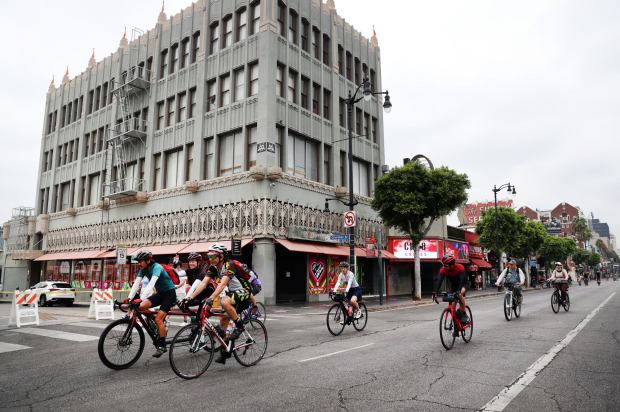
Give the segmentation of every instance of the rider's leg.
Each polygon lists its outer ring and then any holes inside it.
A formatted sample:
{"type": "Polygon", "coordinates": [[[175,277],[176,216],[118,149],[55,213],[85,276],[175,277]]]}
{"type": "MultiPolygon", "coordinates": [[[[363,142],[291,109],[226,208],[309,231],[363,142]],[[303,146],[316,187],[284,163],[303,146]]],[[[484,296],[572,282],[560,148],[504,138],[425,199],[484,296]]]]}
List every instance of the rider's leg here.
{"type": "Polygon", "coordinates": [[[166,334],[165,326],[164,322],[166,317],[167,317],[167,313],[163,311],[159,310],[161,311],[158,311],[155,317],[155,322],[157,326],[159,334],[160,340],[160,341],[165,340],[166,334]]]}
{"type": "Polygon", "coordinates": [[[356,295],[353,295],[350,300],[351,305],[354,307],[355,311],[359,311],[359,308],[358,299],[356,295]]]}

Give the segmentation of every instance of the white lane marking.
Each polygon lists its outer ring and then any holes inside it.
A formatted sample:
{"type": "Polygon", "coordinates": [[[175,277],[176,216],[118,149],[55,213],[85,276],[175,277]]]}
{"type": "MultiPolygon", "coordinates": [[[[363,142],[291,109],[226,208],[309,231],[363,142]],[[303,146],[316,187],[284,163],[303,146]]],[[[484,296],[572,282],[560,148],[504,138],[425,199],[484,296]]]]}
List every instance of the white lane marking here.
{"type": "Polygon", "coordinates": [[[10,352],[15,351],[27,349],[31,349],[31,347],[17,344],[8,343],[0,342],[0,353],[10,352]]]}
{"type": "Polygon", "coordinates": [[[22,329],[16,329],[13,331],[20,333],[29,334],[48,337],[72,341],[81,342],[90,341],[99,339],[99,337],[97,336],[86,335],[68,332],[46,329],[24,328],[22,329]]]}
{"type": "Polygon", "coordinates": [[[300,360],[298,361],[301,363],[310,361],[327,357],[354,350],[364,348],[369,346],[374,345],[374,343],[370,343],[368,344],[351,348],[338,351],[331,353],[318,356],[306,359],[300,360]]]}
{"type": "Polygon", "coordinates": [[[532,382],[536,377],[555,357],[560,351],[566,347],[600,310],[617,292],[613,292],[610,296],[597,307],[572,330],[560,342],[539,358],[521,375],[511,384],[506,387],[495,397],[482,407],[481,411],[500,412],[504,410],[512,400],[532,382]]]}
{"type": "Polygon", "coordinates": [[[268,314],[267,318],[270,319],[300,319],[300,316],[290,315],[276,315],[268,314]]]}
{"type": "Polygon", "coordinates": [[[94,322],[89,322],[86,321],[82,322],[77,322],[69,323],[66,325],[72,326],[93,328],[104,329],[109,325],[107,324],[98,323],[94,322]]]}

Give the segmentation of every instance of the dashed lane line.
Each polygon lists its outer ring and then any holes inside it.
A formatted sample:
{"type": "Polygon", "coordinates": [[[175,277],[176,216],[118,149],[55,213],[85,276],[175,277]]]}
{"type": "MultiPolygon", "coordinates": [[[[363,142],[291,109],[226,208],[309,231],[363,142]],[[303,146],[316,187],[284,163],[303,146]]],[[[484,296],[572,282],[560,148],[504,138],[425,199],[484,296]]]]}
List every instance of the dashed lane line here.
{"type": "Polygon", "coordinates": [[[322,355],[316,356],[311,358],[300,360],[298,362],[302,363],[323,358],[328,357],[358,349],[364,348],[375,344],[373,343],[369,343],[364,345],[363,345],[338,351],[322,355]]]}

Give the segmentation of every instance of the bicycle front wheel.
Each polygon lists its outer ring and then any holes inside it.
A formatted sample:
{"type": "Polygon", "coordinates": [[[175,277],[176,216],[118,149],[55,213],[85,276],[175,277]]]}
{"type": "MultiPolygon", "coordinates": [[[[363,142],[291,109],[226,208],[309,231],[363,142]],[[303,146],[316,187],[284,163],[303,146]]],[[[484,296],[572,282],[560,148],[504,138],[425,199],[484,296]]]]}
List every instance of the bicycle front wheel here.
{"type": "Polygon", "coordinates": [[[442,313],[440,319],[439,326],[440,336],[441,342],[445,349],[449,350],[453,347],[455,340],[456,336],[455,331],[456,326],[450,309],[446,308],[442,313]]]}
{"type": "Polygon", "coordinates": [[[116,370],[126,369],[133,365],[140,357],[144,349],[145,343],[145,338],[144,333],[141,327],[137,325],[132,327],[130,319],[124,318],[110,323],[104,330],[99,338],[98,347],[98,354],[103,364],[109,368],[116,370]]]}
{"type": "Polygon", "coordinates": [[[568,293],[566,293],[565,298],[563,305],[565,311],[568,312],[570,308],[570,299],[568,293]]]}
{"type": "Polygon", "coordinates": [[[356,330],[358,331],[362,331],[365,327],[367,323],[368,318],[366,305],[363,303],[359,303],[359,310],[361,314],[361,316],[353,321],[353,325],[356,330]]]}
{"type": "Polygon", "coordinates": [[[337,302],[336,304],[332,305],[328,312],[327,317],[327,327],[329,331],[332,335],[337,336],[341,334],[345,327],[346,315],[343,310],[343,306],[337,302]]]}
{"type": "MultiPolygon", "coordinates": [[[[513,299],[514,303],[514,313],[517,318],[519,318],[521,315],[521,301],[520,303],[517,299],[513,299]]],[[[522,294],[521,297],[520,299],[522,299],[522,294]]]]}
{"type": "Polygon", "coordinates": [[[505,295],[504,304],[504,314],[507,321],[510,321],[512,318],[512,299],[511,294],[507,294],[505,295]]]}
{"type": "Polygon", "coordinates": [[[551,299],[551,306],[554,313],[558,313],[560,304],[559,301],[560,301],[558,292],[557,290],[552,294],[551,299]]]}
{"type": "Polygon", "coordinates": [[[233,345],[233,355],[240,364],[247,367],[255,365],[263,358],[267,348],[268,342],[268,338],[267,331],[263,323],[259,320],[253,320],[253,329],[251,330],[246,329],[235,341],[233,345]]]}
{"type": "Polygon", "coordinates": [[[173,339],[169,349],[169,359],[171,367],[175,374],[184,379],[193,379],[199,377],[207,370],[211,363],[214,355],[213,347],[214,343],[213,338],[208,331],[203,334],[199,325],[187,325],[180,329],[176,334],[173,339]]]}

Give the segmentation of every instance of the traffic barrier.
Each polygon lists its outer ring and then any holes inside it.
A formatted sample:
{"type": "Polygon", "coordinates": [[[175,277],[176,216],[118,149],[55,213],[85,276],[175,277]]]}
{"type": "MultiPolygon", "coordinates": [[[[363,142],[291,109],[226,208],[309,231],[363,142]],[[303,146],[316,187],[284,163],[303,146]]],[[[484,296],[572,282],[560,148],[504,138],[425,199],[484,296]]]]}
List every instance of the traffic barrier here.
{"type": "Polygon", "coordinates": [[[33,290],[28,290],[21,292],[17,289],[13,294],[8,325],[10,326],[14,324],[18,327],[25,325],[39,325],[39,321],[38,302],[40,293],[33,290]],[[22,318],[31,319],[28,321],[23,321],[22,318]]]}
{"type": "Polygon", "coordinates": [[[93,316],[96,320],[103,319],[114,319],[114,309],[113,296],[112,289],[100,290],[95,288],[92,294],[91,301],[88,314],[88,318],[93,318],[93,316]]]}

